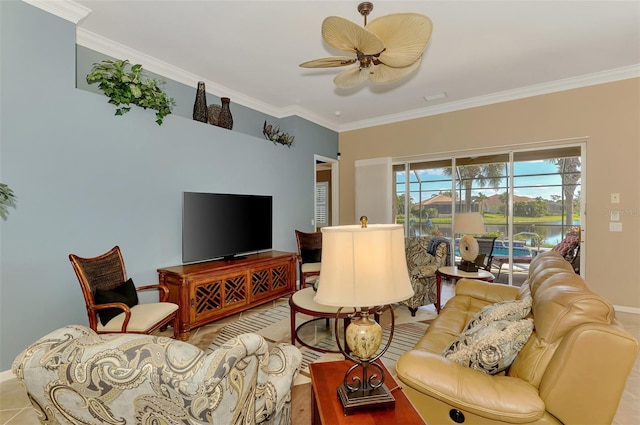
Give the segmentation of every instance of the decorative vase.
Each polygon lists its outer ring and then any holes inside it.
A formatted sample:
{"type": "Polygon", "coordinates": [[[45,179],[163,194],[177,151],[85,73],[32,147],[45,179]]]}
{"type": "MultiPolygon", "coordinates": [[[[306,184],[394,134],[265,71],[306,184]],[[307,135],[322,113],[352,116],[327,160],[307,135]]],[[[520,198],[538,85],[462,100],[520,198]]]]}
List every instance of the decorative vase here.
{"type": "Polygon", "coordinates": [[[202,80],[197,84],[196,96],[193,109],[193,118],[194,120],[206,123],[208,120],[207,112],[206,95],[205,84],[202,80]]]}
{"type": "Polygon", "coordinates": [[[231,130],[233,126],[233,118],[230,109],[230,98],[224,97],[220,99],[222,103],[218,119],[217,126],[231,130]]]}
{"type": "Polygon", "coordinates": [[[209,124],[216,126],[218,126],[218,119],[220,112],[221,107],[218,105],[212,104],[207,107],[208,116],[208,120],[209,124]]]}

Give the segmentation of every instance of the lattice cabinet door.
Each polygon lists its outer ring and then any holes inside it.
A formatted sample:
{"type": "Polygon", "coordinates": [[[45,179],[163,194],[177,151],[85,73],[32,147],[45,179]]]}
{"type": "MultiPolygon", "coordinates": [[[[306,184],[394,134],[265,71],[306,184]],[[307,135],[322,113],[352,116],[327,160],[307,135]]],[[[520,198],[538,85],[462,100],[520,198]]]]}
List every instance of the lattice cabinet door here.
{"type": "Polygon", "coordinates": [[[243,305],[247,303],[247,273],[243,273],[223,277],[209,281],[201,282],[194,286],[193,306],[194,318],[194,322],[198,322],[212,314],[217,314],[228,309],[243,305]]]}
{"type": "Polygon", "coordinates": [[[251,274],[251,290],[252,299],[258,299],[264,296],[268,296],[276,292],[285,292],[288,288],[291,278],[291,267],[289,263],[278,263],[280,264],[270,266],[266,268],[253,270],[251,274]]]}

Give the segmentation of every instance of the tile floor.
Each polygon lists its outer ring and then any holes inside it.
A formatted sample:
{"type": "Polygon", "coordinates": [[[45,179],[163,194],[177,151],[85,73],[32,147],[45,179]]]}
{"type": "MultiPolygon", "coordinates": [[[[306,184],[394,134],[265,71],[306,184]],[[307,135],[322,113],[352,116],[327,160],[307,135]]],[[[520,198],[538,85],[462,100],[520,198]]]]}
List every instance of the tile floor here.
{"type": "MultiPolygon", "coordinates": [[[[34,411],[31,407],[25,393],[17,379],[13,378],[0,383],[0,425],[38,425],[39,423],[34,411]]],[[[612,425],[628,425],[640,423],[640,357],[636,362],[629,378],[615,418],[612,425]]],[[[200,328],[192,332],[189,342],[201,348],[207,348],[224,325],[241,317],[261,310],[271,308],[271,303],[267,305],[248,311],[200,328]]],[[[627,330],[636,338],[640,340],[640,315],[628,313],[617,313],[618,319],[627,330]]],[[[446,283],[443,287],[443,303],[453,295],[453,285],[446,283]]]]}

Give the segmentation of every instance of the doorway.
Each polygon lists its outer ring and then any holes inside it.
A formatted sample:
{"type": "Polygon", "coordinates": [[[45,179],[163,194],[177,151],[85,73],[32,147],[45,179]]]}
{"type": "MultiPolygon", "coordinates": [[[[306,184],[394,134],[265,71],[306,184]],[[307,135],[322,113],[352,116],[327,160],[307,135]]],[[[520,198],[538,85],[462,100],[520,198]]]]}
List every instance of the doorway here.
{"type": "Polygon", "coordinates": [[[313,221],[315,229],[319,231],[323,227],[337,225],[339,212],[338,205],[338,160],[317,155],[314,155],[315,168],[314,179],[314,217],[313,221]]]}

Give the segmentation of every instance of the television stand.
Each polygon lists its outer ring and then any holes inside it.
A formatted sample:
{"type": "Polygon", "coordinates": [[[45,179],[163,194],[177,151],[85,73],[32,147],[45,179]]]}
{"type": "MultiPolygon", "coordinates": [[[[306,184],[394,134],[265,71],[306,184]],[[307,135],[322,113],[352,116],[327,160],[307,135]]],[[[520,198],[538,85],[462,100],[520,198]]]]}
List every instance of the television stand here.
{"type": "Polygon", "coordinates": [[[184,341],[188,340],[191,330],[198,327],[288,295],[295,291],[296,273],[296,254],[291,252],[268,251],[229,260],[221,260],[176,266],[158,269],[160,283],[167,285],[169,289],[169,301],[178,305],[179,338],[184,341]]]}

